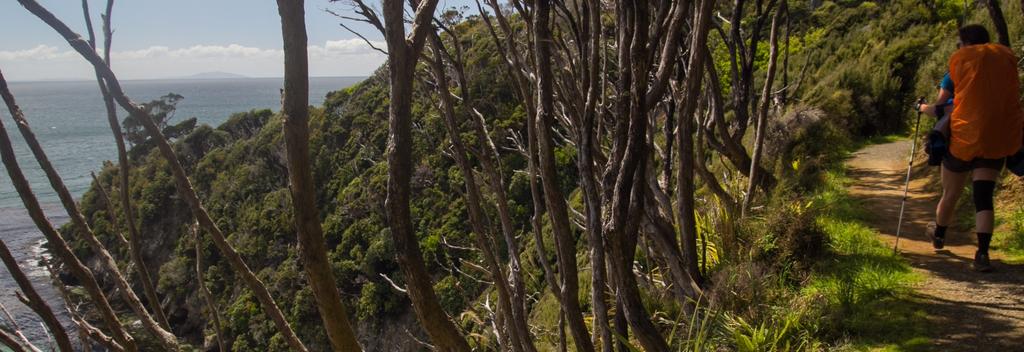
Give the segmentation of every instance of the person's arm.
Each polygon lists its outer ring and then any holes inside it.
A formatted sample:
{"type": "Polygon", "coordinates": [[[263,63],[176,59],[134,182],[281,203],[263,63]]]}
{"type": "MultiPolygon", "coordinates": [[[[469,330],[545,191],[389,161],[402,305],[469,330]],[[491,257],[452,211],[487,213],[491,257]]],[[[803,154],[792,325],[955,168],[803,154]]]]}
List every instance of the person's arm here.
{"type": "Polygon", "coordinates": [[[918,111],[928,114],[932,116],[939,117],[935,107],[937,105],[943,105],[947,102],[953,97],[953,93],[948,90],[940,88],[938,95],[935,101],[931,104],[920,104],[918,107],[918,111]]]}
{"type": "MultiPolygon", "coordinates": [[[[954,83],[952,79],[950,71],[944,74],[939,86],[939,92],[936,101],[932,104],[921,104],[916,106],[917,110],[936,117],[943,117],[945,110],[940,111],[935,107],[944,107],[948,105],[954,94],[954,83]]],[[[951,68],[953,67],[951,59],[951,68]]]]}

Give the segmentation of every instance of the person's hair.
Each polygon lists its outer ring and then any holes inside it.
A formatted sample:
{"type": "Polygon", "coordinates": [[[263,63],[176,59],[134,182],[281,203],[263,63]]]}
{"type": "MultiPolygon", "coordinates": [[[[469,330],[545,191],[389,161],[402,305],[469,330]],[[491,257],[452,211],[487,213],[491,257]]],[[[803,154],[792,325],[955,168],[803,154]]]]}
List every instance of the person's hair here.
{"type": "Polygon", "coordinates": [[[990,42],[990,36],[986,28],[981,25],[976,24],[972,24],[961,27],[958,32],[960,42],[964,45],[969,45],[986,44],[990,42]]]}

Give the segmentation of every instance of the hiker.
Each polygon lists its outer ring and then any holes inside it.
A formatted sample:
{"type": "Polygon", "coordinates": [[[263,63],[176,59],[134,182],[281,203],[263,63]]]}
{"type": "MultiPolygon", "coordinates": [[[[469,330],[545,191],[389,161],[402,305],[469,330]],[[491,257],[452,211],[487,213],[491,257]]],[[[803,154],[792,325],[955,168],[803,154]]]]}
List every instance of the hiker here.
{"type": "Polygon", "coordinates": [[[935,249],[943,249],[947,228],[952,221],[954,209],[968,175],[972,176],[972,191],[976,214],[977,249],[972,267],[978,272],[987,272],[992,270],[988,251],[992,236],[994,217],[993,196],[997,178],[1008,157],[1021,149],[1024,114],[1019,103],[1019,83],[1016,57],[1008,47],[990,43],[989,33],[981,25],[967,25],[958,30],[958,49],[949,60],[949,75],[955,104],[949,122],[949,151],[942,159],[941,176],[943,193],[936,210],[936,222],[929,224],[928,233],[935,249]]]}
{"type": "Polygon", "coordinates": [[[933,104],[924,104],[922,97],[920,102],[915,106],[915,110],[919,112],[928,114],[937,118],[936,124],[926,137],[925,150],[928,156],[928,165],[933,166],[939,166],[948,152],[948,143],[950,132],[950,115],[953,111],[954,93],[954,85],[950,76],[949,72],[946,72],[939,84],[939,90],[936,100],[933,104]]]}

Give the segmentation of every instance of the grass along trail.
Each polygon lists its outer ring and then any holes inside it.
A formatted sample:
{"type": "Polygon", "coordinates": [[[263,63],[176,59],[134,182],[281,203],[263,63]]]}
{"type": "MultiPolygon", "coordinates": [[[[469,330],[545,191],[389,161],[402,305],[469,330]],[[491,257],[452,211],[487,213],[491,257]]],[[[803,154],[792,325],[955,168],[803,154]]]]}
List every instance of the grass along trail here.
{"type": "MultiPolygon", "coordinates": [[[[910,186],[899,247],[902,256],[908,260],[923,280],[914,285],[915,294],[927,312],[932,348],[938,351],[1024,351],[1024,265],[1007,263],[1003,254],[996,250],[991,252],[995,273],[974,273],[970,267],[976,247],[972,229],[959,229],[951,226],[944,251],[935,251],[925,233],[927,223],[933,220],[935,207],[940,193],[934,175],[936,169],[924,166],[920,161],[915,164],[910,186]]],[[[853,154],[846,164],[847,174],[852,181],[849,190],[850,195],[861,202],[869,215],[863,220],[878,231],[881,241],[893,247],[911,143],[908,139],[880,144],[870,145],[853,154]]],[[[997,208],[997,213],[1010,210],[997,208]]],[[[969,197],[968,191],[962,197],[969,197]]]]}

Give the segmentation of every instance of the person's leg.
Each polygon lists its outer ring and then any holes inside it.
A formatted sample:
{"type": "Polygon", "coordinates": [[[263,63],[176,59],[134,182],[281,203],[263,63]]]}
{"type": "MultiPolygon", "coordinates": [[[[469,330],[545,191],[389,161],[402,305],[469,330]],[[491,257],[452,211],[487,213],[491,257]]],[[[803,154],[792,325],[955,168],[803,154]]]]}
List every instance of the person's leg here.
{"type": "Polygon", "coordinates": [[[967,178],[967,174],[971,169],[971,163],[960,160],[947,151],[943,155],[940,169],[941,181],[943,192],[936,209],[936,220],[928,225],[926,233],[931,238],[934,249],[939,250],[944,248],[946,232],[951,222],[959,198],[962,192],[964,183],[967,178]]]}
{"type": "Polygon", "coordinates": [[[935,234],[939,237],[944,237],[945,228],[951,224],[955,209],[956,204],[962,192],[968,173],[953,171],[945,163],[941,168],[941,172],[942,196],[938,204],[936,211],[936,223],[938,230],[935,234]]]}
{"type": "MultiPolygon", "coordinates": [[[[995,182],[1000,170],[987,168],[979,168],[974,170],[973,175],[973,195],[976,212],[976,231],[979,235],[986,234],[990,237],[994,226],[994,211],[993,198],[995,187],[995,182]]],[[[987,250],[987,242],[982,249],[982,243],[979,243],[979,249],[987,250]]]]}
{"type": "Polygon", "coordinates": [[[972,193],[976,212],[976,226],[975,230],[977,235],[978,247],[975,257],[974,269],[983,272],[992,270],[989,260],[988,250],[991,241],[994,224],[994,209],[993,198],[995,187],[995,181],[998,176],[1000,169],[984,167],[975,169],[973,173],[972,193]]]}

